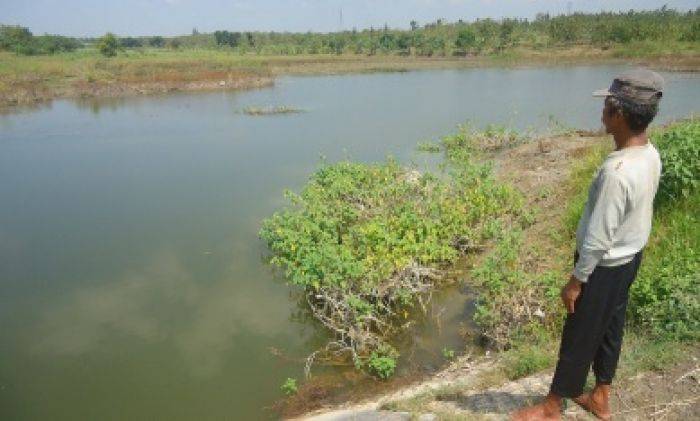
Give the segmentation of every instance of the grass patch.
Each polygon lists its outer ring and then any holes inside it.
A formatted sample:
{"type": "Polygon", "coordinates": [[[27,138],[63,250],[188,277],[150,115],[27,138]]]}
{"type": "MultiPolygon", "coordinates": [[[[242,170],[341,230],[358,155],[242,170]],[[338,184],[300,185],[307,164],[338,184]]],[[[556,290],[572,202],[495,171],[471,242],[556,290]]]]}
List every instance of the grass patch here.
{"type": "Polygon", "coordinates": [[[628,330],[624,339],[623,347],[618,373],[623,377],[630,377],[640,372],[651,371],[662,371],[687,357],[687,352],[691,350],[694,345],[689,342],[679,342],[674,340],[653,338],[638,330],[628,330]]]}
{"type": "Polygon", "coordinates": [[[551,345],[558,342],[552,336],[550,331],[540,326],[536,328],[515,332],[512,346],[508,351],[504,352],[501,361],[501,368],[507,378],[513,380],[528,376],[539,372],[552,366],[556,363],[558,347],[551,345]]]}

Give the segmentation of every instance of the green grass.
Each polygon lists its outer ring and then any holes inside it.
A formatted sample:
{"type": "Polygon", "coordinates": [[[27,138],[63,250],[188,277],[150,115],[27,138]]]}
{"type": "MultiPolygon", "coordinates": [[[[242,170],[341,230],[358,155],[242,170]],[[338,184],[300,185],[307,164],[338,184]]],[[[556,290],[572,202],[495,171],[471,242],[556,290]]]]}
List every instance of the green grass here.
{"type": "Polygon", "coordinates": [[[671,42],[665,41],[648,40],[646,41],[636,41],[621,45],[615,45],[611,50],[612,57],[623,58],[645,58],[668,55],[683,56],[692,56],[697,55],[697,42],[691,42],[675,41],[671,42]]]}

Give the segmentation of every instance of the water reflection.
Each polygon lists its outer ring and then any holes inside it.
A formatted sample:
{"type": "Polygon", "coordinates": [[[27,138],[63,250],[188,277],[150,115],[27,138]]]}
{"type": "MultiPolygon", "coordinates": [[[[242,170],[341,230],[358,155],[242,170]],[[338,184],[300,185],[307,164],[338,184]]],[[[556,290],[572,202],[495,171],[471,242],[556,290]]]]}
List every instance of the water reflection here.
{"type": "MultiPolygon", "coordinates": [[[[287,309],[284,305],[269,305],[270,295],[265,287],[244,291],[231,279],[219,279],[208,282],[196,279],[172,251],[165,250],[156,254],[142,271],[129,274],[121,278],[78,289],[44,311],[35,334],[34,353],[61,356],[78,356],[90,353],[123,336],[148,343],[172,341],[185,366],[192,375],[210,377],[218,373],[247,332],[266,337],[272,337],[284,333],[285,325],[279,321],[289,317],[287,309]]],[[[237,264],[231,267],[230,273],[238,273],[246,271],[237,264]]]]}
{"type": "Polygon", "coordinates": [[[123,97],[109,97],[105,98],[83,97],[74,99],[75,104],[78,109],[91,111],[90,112],[95,115],[99,115],[102,109],[106,109],[113,112],[117,110],[131,99],[123,97]]]}

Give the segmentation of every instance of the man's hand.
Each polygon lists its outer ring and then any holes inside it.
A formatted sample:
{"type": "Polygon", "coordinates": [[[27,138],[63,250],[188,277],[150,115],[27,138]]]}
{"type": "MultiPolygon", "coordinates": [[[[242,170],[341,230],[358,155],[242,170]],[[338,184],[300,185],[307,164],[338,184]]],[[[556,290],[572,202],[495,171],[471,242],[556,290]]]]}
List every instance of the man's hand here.
{"type": "Polygon", "coordinates": [[[582,283],[572,275],[571,276],[569,282],[562,288],[561,295],[562,300],[565,307],[570,314],[574,313],[575,309],[574,307],[576,299],[578,298],[581,292],[581,287],[582,283]]]}

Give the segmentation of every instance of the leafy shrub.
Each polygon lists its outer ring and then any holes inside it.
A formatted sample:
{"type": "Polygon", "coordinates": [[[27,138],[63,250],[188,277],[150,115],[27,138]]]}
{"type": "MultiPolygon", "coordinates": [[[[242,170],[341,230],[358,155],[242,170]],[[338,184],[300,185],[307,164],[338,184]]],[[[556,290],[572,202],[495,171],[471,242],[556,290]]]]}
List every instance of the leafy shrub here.
{"type": "Polygon", "coordinates": [[[496,183],[489,166],[475,163],[470,137],[465,131],[442,140],[442,148],[445,152],[444,174],[421,173],[401,166],[390,156],[384,163],[364,164],[342,161],[335,164],[324,164],[316,171],[300,194],[285,192],[292,205],[263,221],[260,234],[273,254],[270,262],[283,268],[289,283],[302,287],[313,315],[335,334],[334,353],[343,347],[356,362],[385,345],[388,337],[402,326],[394,317],[429,293],[440,281],[441,268],[453,262],[462,254],[477,250],[494,235],[493,221],[521,213],[522,199],[512,188],[496,183]]]}
{"type": "Polygon", "coordinates": [[[667,206],[657,210],[655,220],[652,240],[646,248],[639,274],[632,286],[630,294],[630,314],[633,322],[642,326],[654,336],[675,339],[700,339],[700,249],[700,221],[697,216],[700,212],[700,194],[696,191],[689,199],[682,199],[672,207],[667,206]]]}
{"type": "Polygon", "coordinates": [[[492,248],[480,263],[473,268],[470,274],[472,281],[479,289],[479,294],[476,300],[476,311],[474,317],[475,323],[481,327],[483,336],[489,340],[490,344],[498,348],[505,348],[509,346],[513,330],[523,323],[528,321],[526,310],[530,303],[522,303],[531,297],[522,295],[522,291],[529,290],[534,283],[521,268],[519,262],[519,255],[522,243],[522,233],[517,226],[510,226],[506,229],[502,228],[497,240],[492,248]]]}
{"type": "Polygon", "coordinates": [[[524,345],[508,352],[505,359],[505,371],[508,378],[513,380],[525,377],[538,372],[550,366],[555,360],[555,356],[553,352],[554,347],[545,348],[535,345],[524,345]]]}
{"type": "Polygon", "coordinates": [[[382,379],[387,379],[393,375],[396,367],[396,353],[385,348],[372,352],[367,362],[368,369],[373,374],[382,379]]]}
{"type": "Polygon", "coordinates": [[[118,38],[112,33],[108,33],[99,39],[97,46],[98,49],[101,54],[107,57],[112,57],[116,55],[119,48],[121,48],[118,38]]]}
{"type": "Polygon", "coordinates": [[[446,347],[445,346],[442,350],[442,354],[445,359],[448,360],[452,360],[455,358],[455,354],[456,355],[454,350],[446,347]]]}
{"type": "Polygon", "coordinates": [[[281,385],[281,389],[287,396],[292,395],[297,393],[298,389],[297,383],[296,379],[292,378],[287,378],[283,384],[281,385]]]}
{"type": "Polygon", "coordinates": [[[441,145],[436,143],[435,143],[427,141],[425,142],[419,142],[416,147],[417,152],[418,151],[431,153],[435,153],[443,151],[442,150],[441,145]]]}
{"type": "Polygon", "coordinates": [[[694,120],[675,125],[669,129],[653,134],[652,139],[659,150],[662,162],[662,175],[657,196],[657,204],[664,204],[682,198],[688,198],[700,185],[700,120],[694,120]]]}

